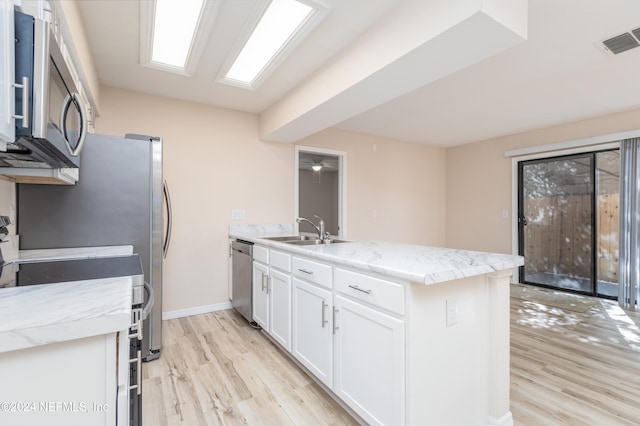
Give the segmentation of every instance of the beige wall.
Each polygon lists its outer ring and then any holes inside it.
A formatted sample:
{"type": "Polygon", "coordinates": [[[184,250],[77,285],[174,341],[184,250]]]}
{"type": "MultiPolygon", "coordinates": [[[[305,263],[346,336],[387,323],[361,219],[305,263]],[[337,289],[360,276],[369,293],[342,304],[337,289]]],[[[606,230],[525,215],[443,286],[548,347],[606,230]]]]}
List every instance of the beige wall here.
{"type": "Polygon", "coordinates": [[[640,129],[640,109],[637,110],[590,119],[456,147],[448,149],[446,153],[446,243],[448,247],[504,253],[512,253],[512,236],[511,232],[512,216],[517,213],[512,211],[512,178],[511,159],[504,156],[505,151],[509,150],[550,144],[627,131],[640,129]],[[502,210],[509,210],[509,219],[502,218],[502,210]]]}
{"type": "MultiPolygon", "coordinates": [[[[174,214],[173,236],[168,256],[165,262],[163,311],[167,312],[227,302],[227,235],[231,208],[247,209],[247,217],[244,223],[294,223],[294,145],[258,141],[258,119],[257,115],[104,87],[101,91],[101,114],[96,121],[96,133],[116,135],[138,133],[162,136],[164,143],[164,175],[170,185],[174,214]]],[[[336,130],[328,130],[301,141],[301,145],[329,148],[348,152],[348,237],[355,239],[382,239],[434,245],[444,244],[444,150],[336,130]],[[377,209],[377,218],[371,218],[371,209],[377,209]],[[371,150],[375,142],[377,151],[371,150]]]]}
{"type": "Polygon", "coordinates": [[[347,238],[352,239],[377,239],[436,246],[442,246],[445,242],[445,149],[409,143],[334,129],[329,129],[299,141],[299,145],[347,151],[347,238]],[[372,218],[372,210],[376,210],[376,217],[372,218]]]}
{"type": "Polygon", "coordinates": [[[174,215],[172,239],[164,269],[163,308],[165,312],[227,302],[227,239],[231,208],[247,209],[247,223],[293,222],[293,161],[294,149],[292,145],[261,142],[257,140],[258,126],[256,115],[103,87],[101,116],[96,121],[96,133],[115,135],[137,133],[161,136],[164,141],[164,176],[170,187],[174,215]]]}

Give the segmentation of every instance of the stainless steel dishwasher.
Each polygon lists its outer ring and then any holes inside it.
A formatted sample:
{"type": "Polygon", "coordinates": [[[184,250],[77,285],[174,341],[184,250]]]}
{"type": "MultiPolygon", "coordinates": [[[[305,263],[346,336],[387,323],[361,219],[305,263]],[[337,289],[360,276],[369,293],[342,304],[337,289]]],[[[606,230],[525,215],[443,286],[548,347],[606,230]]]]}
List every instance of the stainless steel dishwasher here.
{"type": "Polygon", "coordinates": [[[232,306],[251,323],[253,322],[252,313],[252,255],[253,243],[241,240],[236,240],[232,242],[232,306]]]}

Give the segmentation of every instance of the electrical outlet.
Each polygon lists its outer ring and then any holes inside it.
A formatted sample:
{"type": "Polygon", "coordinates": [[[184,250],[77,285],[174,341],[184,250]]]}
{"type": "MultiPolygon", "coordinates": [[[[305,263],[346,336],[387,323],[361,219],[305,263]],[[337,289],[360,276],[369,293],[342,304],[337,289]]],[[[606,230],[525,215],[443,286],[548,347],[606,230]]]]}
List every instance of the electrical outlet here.
{"type": "Polygon", "coordinates": [[[508,219],[509,217],[509,211],[507,210],[503,210],[502,212],[502,216],[504,219],[508,219]]]}
{"type": "Polygon", "coordinates": [[[377,216],[377,210],[373,209],[371,215],[372,213],[372,218],[376,218],[377,216]]]}
{"type": "Polygon", "coordinates": [[[235,209],[231,210],[231,219],[234,220],[242,220],[246,219],[246,210],[242,209],[235,209]]]}
{"type": "Polygon", "coordinates": [[[454,297],[446,300],[446,323],[447,327],[455,325],[457,322],[457,301],[454,297]]]}

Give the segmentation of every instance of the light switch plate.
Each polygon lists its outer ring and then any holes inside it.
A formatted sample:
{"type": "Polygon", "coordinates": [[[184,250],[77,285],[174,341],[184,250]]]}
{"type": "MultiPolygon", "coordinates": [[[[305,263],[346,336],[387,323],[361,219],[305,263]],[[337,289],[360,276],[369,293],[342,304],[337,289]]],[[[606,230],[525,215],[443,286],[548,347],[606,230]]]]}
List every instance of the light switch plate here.
{"type": "Polygon", "coordinates": [[[446,323],[447,327],[457,324],[457,301],[454,297],[446,300],[446,323]]]}
{"type": "Polygon", "coordinates": [[[234,220],[242,220],[246,219],[246,210],[242,209],[235,209],[231,210],[231,219],[234,220]]]}

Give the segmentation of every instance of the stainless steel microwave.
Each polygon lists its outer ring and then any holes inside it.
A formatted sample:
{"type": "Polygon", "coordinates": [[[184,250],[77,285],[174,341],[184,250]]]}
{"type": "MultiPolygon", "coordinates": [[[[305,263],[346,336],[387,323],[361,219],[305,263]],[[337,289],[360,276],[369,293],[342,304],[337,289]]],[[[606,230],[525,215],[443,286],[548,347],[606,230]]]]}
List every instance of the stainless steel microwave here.
{"type": "Polygon", "coordinates": [[[15,76],[16,80],[15,101],[15,142],[8,144],[6,152],[0,152],[0,167],[33,168],[78,168],[80,163],[80,154],[87,131],[86,112],[74,80],[48,22],[17,11],[14,15],[15,47],[15,76]]]}

